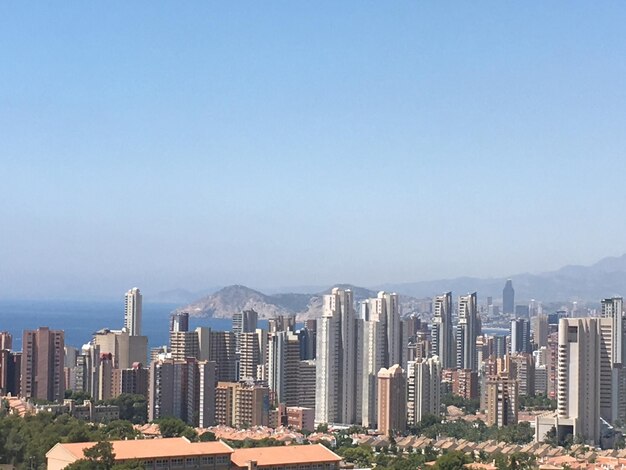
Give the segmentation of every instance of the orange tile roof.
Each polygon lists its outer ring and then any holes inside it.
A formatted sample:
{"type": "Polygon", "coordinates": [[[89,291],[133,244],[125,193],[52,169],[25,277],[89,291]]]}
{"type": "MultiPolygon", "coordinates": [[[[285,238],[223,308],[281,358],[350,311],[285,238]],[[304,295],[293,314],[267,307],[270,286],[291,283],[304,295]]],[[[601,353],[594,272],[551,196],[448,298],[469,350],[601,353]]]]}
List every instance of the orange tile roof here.
{"type": "Polygon", "coordinates": [[[246,467],[248,461],[256,461],[259,467],[269,466],[292,465],[306,463],[339,462],[343,459],[322,444],[313,444],[311,445],[296,445],[273,447],[265,447],[241,449],[236,449],[231,456],[231,460],[236,467],[246,467]]]}
{"type": "MultiPolygon", "coordinates": [[[[125,440],[111,441],[116,460],[176,457],[209,455],[222,454],[230,454],[234,450],[221,441],[192,443],[186,439],[182,438],[145,439],[141,440],[125,440]]],[[[97,442],[86,442],[84,443],[62,443],[56,444],[79,459],[84,458],[84,450],[94,446],[97,442]]]]}

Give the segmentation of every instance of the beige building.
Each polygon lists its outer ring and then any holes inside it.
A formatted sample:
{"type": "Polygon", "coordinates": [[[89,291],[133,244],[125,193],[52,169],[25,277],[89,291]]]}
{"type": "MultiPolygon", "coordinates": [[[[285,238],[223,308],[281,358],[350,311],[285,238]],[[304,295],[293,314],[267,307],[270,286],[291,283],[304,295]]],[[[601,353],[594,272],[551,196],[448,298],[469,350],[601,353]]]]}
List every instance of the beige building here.
{"type": "Polygon", "coordinates": [[[518,397],[518,384],[516,380],[508,375],[508,373],[504,372],[495,377],[491,377],[486,381],[487,401],[487,423],[490,427],[494,425],[501,426],[505,426],[513,424],[517,424],[519,404],[518,397]]]}
{"type": "Polygon", "coordinates": [[[230,426],[240,428],[245,428],[253,426],[268,426],[269,422],[269,388],[266,386],[252,383],[240,382],[219,382],[215,391],[215,418],[216,424],[230,426]]]}
{"type": "Polygon", "coordinates": [[[45,326],[35,330],[24,330],[23,335],[21,366],[21,393],[23,397],[52,401],[58,401],[63,399],[65,390],[64,358],[64,332],[59,330],[51,330],[45,326]]]}
{"type": "Polygon", "coordinates": [[[378,373],[378,431],[386,435],[392,431],[396,431],[403,432],[406,428],[406,378],[403,370],[397,363],[388,369],[382,368],[378,373]]]}
{"type": "MultiPolygon", "coordinates": [[[[228,470],[231,466],[231,456],[234,450],[221,441],[215,442],[203,442],[193,443],[185,438],[163,438],[161,439],[129,440],[111,441],[116,463],[138,460],[143,464],[143,468],[150,470],[175,468],[179,469],[190,468],[201,470],[228,470]]],[[[94,446],[97,442],[88,442],[84,443],[58,443],[46,454],[48,470],[61,470],[80,459],[84,458],[84,451],[94,446]]]]}

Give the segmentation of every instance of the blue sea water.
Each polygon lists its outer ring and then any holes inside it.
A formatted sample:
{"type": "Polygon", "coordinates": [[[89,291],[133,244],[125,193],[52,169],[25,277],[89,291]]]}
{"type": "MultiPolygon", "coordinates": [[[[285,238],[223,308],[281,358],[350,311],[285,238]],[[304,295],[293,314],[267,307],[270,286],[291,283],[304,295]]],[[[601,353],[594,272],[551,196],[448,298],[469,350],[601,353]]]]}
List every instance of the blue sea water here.
{"type": "MultiPolygon", "coordinates": [[[[65,331],[65,344],[79,348],[89,341],[95,331],[105,328],[114,329],[122,329],[124,320],[124,302],[52,301],[29,301],[25,300],[11,301],[1,300],[0,305],[0,331],[9,331],[13,336],[13,350],[21,350],[23,329],[35,329],[41,326],[46,326],[52,329],[61,329],[65,331]]],[[[171,311],[180,306],[175,304],[143,303],[142,334],[148,336],[149,346],[153,347],[168,344],[169,318],[171,311]]],[[[230,319],[192,318],[190,322],[190,329],[200,326],[207,326],[219,331],[230,330],[232,323],[230,319]]],[[[267,322],[260,321],[260,328],[267,322]]]]}

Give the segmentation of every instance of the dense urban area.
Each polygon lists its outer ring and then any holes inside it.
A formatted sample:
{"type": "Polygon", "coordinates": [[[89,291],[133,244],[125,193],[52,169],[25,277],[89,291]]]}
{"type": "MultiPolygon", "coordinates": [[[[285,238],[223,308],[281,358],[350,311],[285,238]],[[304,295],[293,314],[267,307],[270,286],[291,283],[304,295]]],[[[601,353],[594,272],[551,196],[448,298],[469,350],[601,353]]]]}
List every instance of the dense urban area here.
{"type": "Polygon", "coordinates": [[[9,468],[98,468],[131,469],[138,468],[394,468],[622,468],[626,458],[622,428],[626,418],[626,376],[622,369],[625,351],[622,297],[602,299],[599,309],[564,309],[545,313],[541,302],[517,303],[511,280],[504,285],[502,300],[479,303],[476,292],[455,298],[448,292],[426,301],[422,310],[402,314],[398,294],[381,292],[375,297],[356,302],[350,289],[334,288],[323,296],[322,318],[297,323],[294,315],[270,318],[264,330],[254,309],[234,312],[231,331],[215,331],[208,327],[189,328],[189,312],[177,310],[170,317],[168,345],[148,350],[148,338],[142,335],[142,294],[137,287],[126,292],[123,328],[100,330],[80,349],[65,344],[64,332],[43,327],[23,332],[22,351],[13,351],[11,333],[0,332],[0,388],[3,394],[0,422],[0,461],[9,468]]]}

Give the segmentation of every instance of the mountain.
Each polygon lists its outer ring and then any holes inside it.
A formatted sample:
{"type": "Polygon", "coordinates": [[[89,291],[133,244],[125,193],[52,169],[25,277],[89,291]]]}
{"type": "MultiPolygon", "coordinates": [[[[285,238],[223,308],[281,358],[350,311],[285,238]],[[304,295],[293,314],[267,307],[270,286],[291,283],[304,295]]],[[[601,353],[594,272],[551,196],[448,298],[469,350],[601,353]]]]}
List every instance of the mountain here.
{"type": "MultiPolygon", "coordinates": [[[[338,284],[324,291],[314,294],[287,293],[268,295],[241,285],[228,286],[211,295],[202,298],[183,307],[177,308],[175,312],[184,311],[189,312],[191,316],[219,318],[231,318],[234,313],[248,309],[253,309],[258,312],[260,318],[271,318],[277,315],[296,315],[299,320],[321,317],[323,295],[330,293],[333,287],[352,289],[355,301],[377,296],[377,292],[368,289],[347,284],[338,284]]],[[[404,312],[414,311],[421,307],[420,300],[401,296],[400,301],[404,312]]]]}
{"type": "MultiPolygon", "coordinates": [[[[515,290],[515,299],[519,303],[533,299],[541,300],[545,303],[574,301],[596,303],[602,298],[626,294],[626,255],[605,258],[590,266],[569,265],[553,271],[536,274],[525,273],[499,278],[481,278],[465,277],[420,282],[380,285],[375,290],[346,284],[338,284],[334,286],[352,290],[356,301],[376,296],[379,290],[399,293],[403,313],[428,310],[429,299],[433,296],[450,290],[456,295],[477,291],[481,298],[491,296],[497,300],[501,298],[503,286],[508,278],[512,279],[515,290]]],[[[321,315],[323,295],[329,293],[332,287],[314,294],[292,293],[280,293],[268,295],[244,286],[237,285],[224,288],[178,309],[199,317],[231,318],[234,313],[246,309],[253,309],[259,313],[260,318],[270,318],[280,314],[287,315],[296,315],[299,319],[316,318],[321,315]]]]}
{"type": "Polygon", "coordinates": [[[502,290],[507,279],[513,279],[516,301],[526,301],[532,299],[547,301],[580,301],[597,303],[601,298],[626,294],[626,254],[618,257],[607,257],[590,266],[569,265],[553,271],[536,274],[525,273],[499,278],[479,278],[463,277],[452,279],[395,284],[384,284],[378,288],[416,297],[424,297],[451,290],[456,294],[477,291],[481,297],[491,296],[497,299],[501,298],[502,290]]]}

